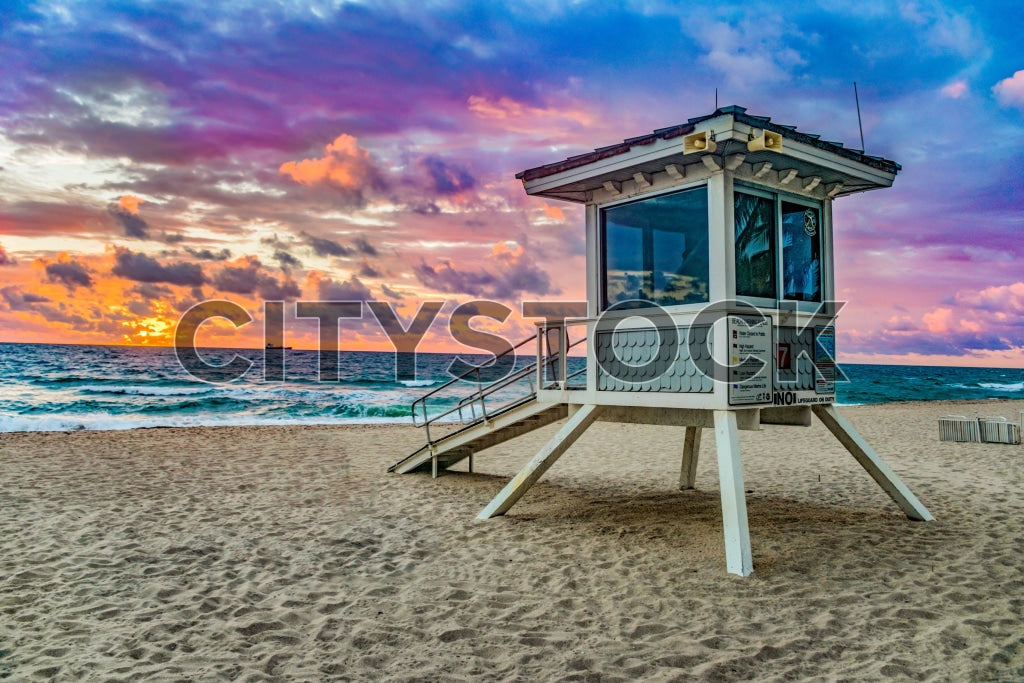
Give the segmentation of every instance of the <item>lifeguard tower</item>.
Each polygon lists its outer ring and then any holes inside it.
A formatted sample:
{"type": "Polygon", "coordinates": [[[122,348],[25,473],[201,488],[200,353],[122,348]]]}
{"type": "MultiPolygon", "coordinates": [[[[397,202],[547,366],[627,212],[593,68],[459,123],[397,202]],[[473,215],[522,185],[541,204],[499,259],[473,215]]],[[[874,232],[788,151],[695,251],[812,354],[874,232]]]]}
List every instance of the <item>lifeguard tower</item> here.
{"type": "Polygon", "coordinates": [[[560,419],[569,419],[479,515],[480,520],[506,513],[595,420],[681,426],[683,433],[679,488],[693,488],[702,429],[715,429],[728,572],[747,576],[752,566],[738,430],[756,430],[763,424],[809,426],[816,415],[911,520],[932,520],[931,514],[835,408],[835,330],[832,200],[844,195],[891,186],[900,165],[750,114],[743,107],[729,106],[690,121],[517,174],[528,194],[586,206],[587,310],[539,306],[523,315],[541,317],[537,335],[515,348],[536,344],[536,361],[492,383],[482,380],[483,367],[472,369],[413,403],[413,421],[427,430],[427,443],[388,471],[444,470],[483,449],[560,419]],[[465,393],[455,399],[444,395],[461,386],[465,393]],[[585,349],[585,359],[569,353],[571,348],[585,349]],[[442,424],[458,425],[438,437],[442,424]]]}

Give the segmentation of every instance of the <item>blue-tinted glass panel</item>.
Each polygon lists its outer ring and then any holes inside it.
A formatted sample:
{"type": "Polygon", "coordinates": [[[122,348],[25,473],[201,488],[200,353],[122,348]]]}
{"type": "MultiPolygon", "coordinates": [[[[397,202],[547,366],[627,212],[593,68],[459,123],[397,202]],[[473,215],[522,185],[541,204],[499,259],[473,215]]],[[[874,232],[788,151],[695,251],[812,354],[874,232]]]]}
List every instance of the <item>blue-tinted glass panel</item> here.
{"type": "Polygon", "coordinates": [[[736,295],[772,299],[777,298],[775,247],[776,236],[775,225],[775,203],[773,199],[747,194],[737,191],[734,196],[735,247],[736,295]]]}
{"type": "Polygon", "coordinates": [[[643,247],[643,232],[640,228],[614,223],[606,223],[604,243],[606,251],[605,261],[606,273],[607,300],[609,304],[632,299],[650,299],[650,291],[644,289],[647,280],[644,268],[643,247]]]}
{"type": "Polygon", "coordinates": [[[783,274],[783,299],[821,302],[821,232],[820,211],[816,208],[812,208],[783,201],[781,205],[782,218],[783,274]]]}
{"type": "Polygon", "coordinates": [[[656,304],[664,306],[708,301],[709,260],[708,247],[708,212],[706,188],[701,188],[655,197],[610,208],[603,211],[604,279],[606,305],[635,299],[643,300],[637,306],[656,304]]]}

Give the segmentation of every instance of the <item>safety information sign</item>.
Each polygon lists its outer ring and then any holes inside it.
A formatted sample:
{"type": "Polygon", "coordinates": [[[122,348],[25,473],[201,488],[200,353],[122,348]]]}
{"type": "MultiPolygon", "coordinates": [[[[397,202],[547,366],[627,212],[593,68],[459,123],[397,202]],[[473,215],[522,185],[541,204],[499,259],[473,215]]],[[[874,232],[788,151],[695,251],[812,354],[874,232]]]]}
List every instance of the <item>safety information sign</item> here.
{"type": "Polygon", "coordinates": [[[753,405],[771,403],[773,399],[773,328],[770,318],[738,316],[727,317],[730,356],[728,370],[728,405],[753,405]]]}

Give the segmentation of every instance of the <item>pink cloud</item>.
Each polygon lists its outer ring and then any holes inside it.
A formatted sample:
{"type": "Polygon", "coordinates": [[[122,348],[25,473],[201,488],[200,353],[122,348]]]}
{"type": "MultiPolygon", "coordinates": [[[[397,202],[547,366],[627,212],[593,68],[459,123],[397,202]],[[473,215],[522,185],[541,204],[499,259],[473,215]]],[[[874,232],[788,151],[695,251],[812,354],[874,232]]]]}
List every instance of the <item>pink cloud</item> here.
{"type": "MultiPolygon", "coordinates": [[[[920,315],[920,324],[908,315],[893,316],[883,325],[857,325],[843,329],[843,349],[851,352],[859,362],[870,362],[869,356],[906,356],[916,354],[945,358],[944,362],[953,362],[957,359],[985,358],[994,353],[1019,352],[1024,348],[1024,281],[1011,284],[960,290],[941,305],[920,315]]],[[[1018,357],[1013,364],[1021,363],[1018,357]]]]}
{"type": "Polygon", "coordinates": [[[593,123],[594,117],[583,108],[534,107],[505,96],[494,100],[472,94],[467,100],[468,110],[481,120],[495,122],[508,131],[523,133],[535,133],[539,127],[549,126],[555,128],[569,124],[574,126],[587,127],[593,123]]]}
{"type": "Polygon", "coordinates": [[[954,325],[953,309],[944,307],[935,310],[922,316],[922,320],[930,332],[940,334],[949,332],[954,325]]]}
{"type": "Polygon", "coordinates": [[[1004,319],[1009,315],[1020,318],[1024,316],[1024,282],[1016,282],[1010,285],[992,286],[985,288],[978,292],[958,292],[955,298],[957,303],[969,308],[983,310],[1004,319]]]}
{"type": "Polygon", "coordinates": [[[967,93],[968,89],[967,81],[959,80],[951,83],[941,88],[940,92],[945,96],[954,99],[959,99],[967,93]]]}
{"type": "Polygon", "coordinates": [[[1010,106],[1019,106],[1024,107],[1024,70],[1017,70],[1013,76],[1002,80],[993,87],[993,91],[1000,103],[1010,106]]]}

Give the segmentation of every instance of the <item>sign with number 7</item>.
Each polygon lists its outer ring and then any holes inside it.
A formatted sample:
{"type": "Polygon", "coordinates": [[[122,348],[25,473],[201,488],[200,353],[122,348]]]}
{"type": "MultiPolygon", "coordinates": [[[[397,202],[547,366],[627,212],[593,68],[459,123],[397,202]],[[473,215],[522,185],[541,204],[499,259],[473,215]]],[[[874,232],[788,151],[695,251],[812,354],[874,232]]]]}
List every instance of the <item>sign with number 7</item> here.
{"type": "Polygon", "coordinates": [[[776,367],[780,369],[791,369],[792,358],[791,351],[791,344],[787,343],[778,343],[776,346],[776,367]]]}

